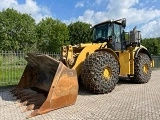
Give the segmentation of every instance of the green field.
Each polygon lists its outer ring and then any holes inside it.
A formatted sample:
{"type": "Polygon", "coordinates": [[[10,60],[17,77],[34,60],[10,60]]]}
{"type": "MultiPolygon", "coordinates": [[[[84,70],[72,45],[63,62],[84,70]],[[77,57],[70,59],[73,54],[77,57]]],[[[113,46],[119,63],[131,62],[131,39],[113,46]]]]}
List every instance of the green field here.
{"type": "Polygon", "coordinates": [[[0,86],[13,85],[18,83],[22,75],[27,62],[25,60],[23,55],[21,56],[17,56],[14,54],[4,54],[6,55],[1,55],[0,58],[0,86]]]}
{"type": "Polygon", "coordinates": [[[12,85],[17,84],[21,77],[23,73],[24,69],[24,67],[14,68],[10,67],[12,68],[4,68],[0,67],[0,86],[7,85],[12,85]]]}

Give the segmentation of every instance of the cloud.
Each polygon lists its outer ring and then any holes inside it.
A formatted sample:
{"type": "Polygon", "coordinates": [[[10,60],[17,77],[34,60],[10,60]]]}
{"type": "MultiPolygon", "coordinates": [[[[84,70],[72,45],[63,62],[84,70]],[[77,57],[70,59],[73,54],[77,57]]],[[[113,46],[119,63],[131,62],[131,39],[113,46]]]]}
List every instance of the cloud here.
{"type": "MultiPolygon", "coordinates": [[[[157,9],[154,7],[152,6],[150,8],[145,8],[145,6],[143,6],[143,8],[139,8],[137,7],[139,3],[139,0],[126,0],[126,1],[122,2],[122,0],[118,0],[115,2],[115,0],[109,0],[109,2],[108,5],[106,6],[106,10],[105,11],[98,11],[97,12],[91,9],[88,9],[83,13],[84,14],[78,17],[77,20],[90,23],[93,25],[103,21],[108,20],[108,19],[120,19],[120,18],[126,18],[127,19],[127,25],[128,27],[137,25],[136,26],[144,26],[141,28],[141,30],[144,30],[144,28],[147,28],[147,26],[150,26],[148,27],[148,31],[151,31],[151,32],[147,32],[148,34],[145,34],[144,32],[142,32],[144,36],[144,37],[150,37],[150,36],[160,36],[160,33],[157,33],[157,32],[152,32],[152,31],[156,31],[157,28],[154,28],[154,25],[159,23],[158,22],[160,22],[159,20],[155,21],[155,19],[156,19],[160,17],[160,9],[157,9]],[[149,36],[148,34],[151,33],[151,35],[149,36]]],[[[96,0],[98,5],[99,4],[101,0],[96,0]]],[[[129,29],[130,31],[132,28],[129,29]]],[[[103,0],[104,3],[104,0],[103,0]]]]}
{"type": "Polygon", "coordinates": [[[84,7],[84,2],[82,1],[78,2],[77,1],[77,5],[76,3],[75,8],[82,7],[84,7]]]}
{"type": "Polygon", "coordinates": [[[160,37],[160,31],[159,33],[160,25],[160,18],[159,18],[155,20],[153,20],[147,23],[143,26],[141,28],[142,37],[145,38],[143,37],[148,38],[153,38],[160,37]]]}
{"type": "Polygon", "coordinates": [[[44,6],[40,6],[35,2],[37,1],[31,0],[26,0],[24,4],[20,4],[19,5],[18,0],[0,0],[0,11],[4,10],[2,9],[12,8],[22,13],[26,13],[31,15],[36,21],[37,22],[38,22],[43,18],[48,17],[52,17],[52,15],[48,9],[46,9],[48,8],[44,6]]]}
{"type": "Polygon", "coordinates": [[[78,20],[87,22],[88,23],[93,23],[94,22],[92,18],[94,17],[92,16],[96,13],[92,10],[86,10],[83,15],[84,16],[80,16],[79,15],[78,20]]]}
{"type": "Polygon", "coordinates": [[[73,18],[71,18],[68,20],[63,20],[61,21],[67,25],[70,25],[68,24],[73,23],[77,21],[77,18],[71,17],[73,18]]]}

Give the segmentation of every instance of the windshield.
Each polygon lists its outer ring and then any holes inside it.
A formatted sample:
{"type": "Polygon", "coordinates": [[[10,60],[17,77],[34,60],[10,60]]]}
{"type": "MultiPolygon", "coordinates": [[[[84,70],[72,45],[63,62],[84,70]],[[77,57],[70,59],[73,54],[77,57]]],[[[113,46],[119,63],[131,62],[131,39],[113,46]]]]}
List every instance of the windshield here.
{"type": "Polygon", "coordinates": [[[111,24],[109,23],[104,23],[106,24],[99,25],[94,27],[93,36],[94,34],[93,38],[93,42],[104,41],[105,42],[109,37],[110,36],[112,35],[112,31],[111,24]]]}

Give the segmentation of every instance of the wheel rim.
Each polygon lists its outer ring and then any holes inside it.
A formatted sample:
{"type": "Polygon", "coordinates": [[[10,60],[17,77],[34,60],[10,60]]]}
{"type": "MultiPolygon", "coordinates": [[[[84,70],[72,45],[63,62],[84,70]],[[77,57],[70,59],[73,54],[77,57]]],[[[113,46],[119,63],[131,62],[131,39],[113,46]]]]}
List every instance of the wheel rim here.
{"type": "Polygon", "coordinates": [[[143,68],[143,72],[146,73],[147,73],[149,69],[147,64],[144,64],[143,68]]]}
{"type": "Polygon", "coordinates": [[[111,68],[109,67],[105,67],[103,71],[103,75],[106,79],[107,77],[107,81],[111,76],[112,75],[111,68]]]}

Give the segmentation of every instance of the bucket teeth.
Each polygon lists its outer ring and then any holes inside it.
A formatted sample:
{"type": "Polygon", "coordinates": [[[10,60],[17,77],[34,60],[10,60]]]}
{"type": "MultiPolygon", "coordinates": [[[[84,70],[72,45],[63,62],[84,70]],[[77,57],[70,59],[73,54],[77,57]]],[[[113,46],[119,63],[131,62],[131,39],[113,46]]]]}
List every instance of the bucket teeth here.
{"type": "Polygon", "coordinates": [[[22,112],[24,112],[32,110],[38,109],[42,106],[40,105],[31,104],[27,106],[22,112]]]}
{"type": "Polygon", "coordinates": [[[18,107],[27,106],[22,112],[24,112],[35,109],[39,109],[44,102],[45,102],[46,98],[43,94],[35,92],[35,91],[28,89],[22,89],[24,90],[20,89],[22,90],[18,90],[14,92],[14,94],[18,100],[14,103],[17,104],[18,107]]]}
{"type": "Polygon", "coordinates": [[[34,110],[31,114],[26,117],[26,119],[28,119],[34,116],[38,115],[38,109],[37,109],[35,110],[34,110]]]}
{"type": "Polygon", "coordinates": [[[23,101],[25,102],[19,103],[18,107],[21,107],[27,105],[28,101],[23,101]]]}
{"type": "Polygon", "coordinates": [[[28,102],[26,105],[28,106],[21,112],[24,112],[29,111],[35,109],[33,110],[38,109],[39,109],[41,105],[45,102],[46,98],[46,97],[41,94],[38,94],[37,97],[39,96],[39,99],[35,98],[37,99],[32,98],[34,99],[28,99],[30,100],[26,102],[28,102]]]}
{"type": "Polygon", "coordinates": [[[19,100],[15,101],[15,104],[20,103],[22,101],[18,99],[19,100]]]}
{"type": "Polygon", "coordinates": [[[19,97],[21,103],[22,102],[23,102],[27,100],[32,99],[35,95],[36,97],[37,93],[33,94],[30,94],[23,96],[20,98],[19,97]]]}
{"type": "Polygon", "coordinates": [[[16,97],[18,100],[14,103],[16,104],[17,103],[21,103],[17,106],[20,106],[25,105],[26,101],[28,101],[32,99],[32,97],[33,99],[35,95],[36,97],[38,93],[37,92],[30,89],[18,89],[14,90],[14,92],[12,91],[13,92],[13,96],[17,96],[16,97]]]}
{"type": "Polygon", "coordinates": [[[35,106],[38,105],[42,105],[43,103],[46,99],[46,97],[41,94],[37,94],[37,96],[32,97],[34,98],[28,99],[28,104],[32,104],[31,103],[35,105],[35,106]]]}
{"type": "Polygon", "coordinates": [[[32,98],[34,96],[29,95],[27,96],[22,96],[24,97],[20,98],[20,102],[23,102],[32,98]]]}
{"type": "MultiPolygon", "coordinates": [[[[23,96],[22,97],[18,99],[15,103],[21,103],[26,102],[24,101],[33,102],[38,100],[36,99],[38,99],[43,95],[41,94],[31,94],[23,96]]],[[[23,105],[24,104],[22,104],[22,105],[23,105]]]]}
{"type": "Polygon", "coordinates": [[[33,104],[29,105],[21,112],[24,112],[32,110],[35,108],[35,105],[33,104]]]}

